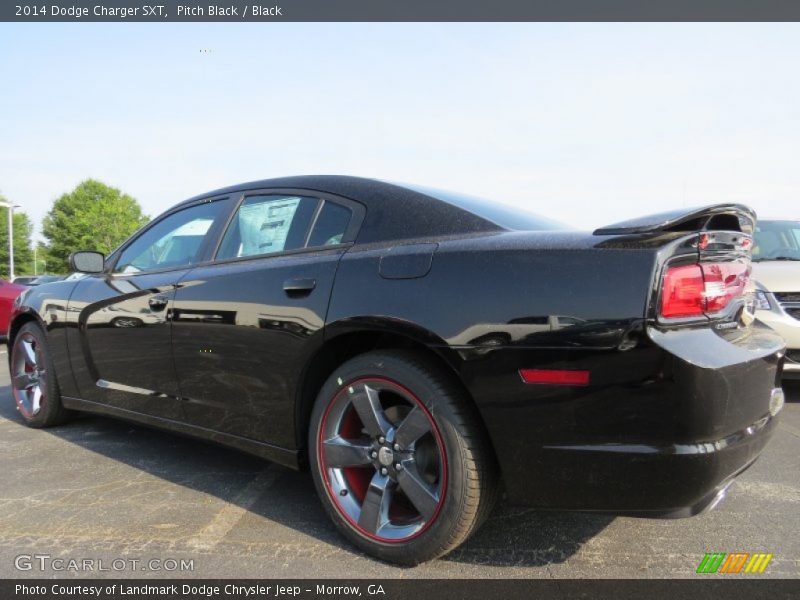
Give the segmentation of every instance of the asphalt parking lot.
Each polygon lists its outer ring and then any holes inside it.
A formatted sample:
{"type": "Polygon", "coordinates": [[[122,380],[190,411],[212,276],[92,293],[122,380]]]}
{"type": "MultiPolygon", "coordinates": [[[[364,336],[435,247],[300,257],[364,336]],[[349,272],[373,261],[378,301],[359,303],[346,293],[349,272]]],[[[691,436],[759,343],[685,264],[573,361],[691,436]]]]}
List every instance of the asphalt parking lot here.
{"type": "Polygon", "coordinates": [[[415,568],[398,568],[372,560],[348,545],[335,531],[318,503],[310,477],[223,448],[100,417],[83,416],[60,428],[42,431],[25,428],[13,405],[6,368],[0,374],[0,577],[116,576],[121,577],[344,577],[363,578],[404,577],[447,578],[692,577],[705,552],[767,552],[775,554],[764,576],[797,578],[800,574],[800,406],[800,386],[788,387],[789,397],[776,436],[758,463],[738,480],[725,502],[715,511],[687,520],[651,520],[586,514],[546,513],[501,505],[478,534],[450,556],[415,568]],[[66,559],[103,561],[105,572],[41,571],[34,560],[31,570],[17,570],[18,556],[35,555],[66,559]],[[179,573],[149,562],[154,558],[171,567],[168,559],[193,561],[191,570],[179,573]]]}

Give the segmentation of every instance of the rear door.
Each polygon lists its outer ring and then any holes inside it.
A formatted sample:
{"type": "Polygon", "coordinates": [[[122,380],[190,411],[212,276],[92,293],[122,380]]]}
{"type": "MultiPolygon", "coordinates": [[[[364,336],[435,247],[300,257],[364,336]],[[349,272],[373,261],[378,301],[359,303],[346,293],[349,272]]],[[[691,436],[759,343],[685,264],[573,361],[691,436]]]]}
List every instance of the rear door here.
{"type": "Polygon", "coordinates": [[[113,267],[106,273],[89,276],[79,281],[69,301],[68,312],[70,324],[77,325],[69,334],[70,353],[77,384],[84,399],[131,411],[172,419],[183,418],[171,348],[171,317],[175,291],[179,282],[193,266],[203,262],[210,255],[212,243],[226,220],[231,206],[226,198],[214,198],[172,211],[151,224],[112,257],[113,267]]]}
{"type": "Polygon", "coordinates": [[[244,193],[222,238],[213,263],[193,269],[181,283],[174,298],[173,343],[175,362],[187,422],[202,427],[287,447],[294,446],[294,394],[305,363],[322,341],[322,332],[338,261],[354,237],[360,205],[310,192],[270,190],[244,193]]]}

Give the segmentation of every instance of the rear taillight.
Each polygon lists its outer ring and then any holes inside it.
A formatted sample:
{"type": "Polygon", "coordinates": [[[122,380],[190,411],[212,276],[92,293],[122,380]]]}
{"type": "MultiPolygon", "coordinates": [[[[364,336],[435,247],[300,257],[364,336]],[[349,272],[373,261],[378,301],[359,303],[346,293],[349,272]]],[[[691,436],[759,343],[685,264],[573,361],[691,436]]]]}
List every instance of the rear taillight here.
{"type": "Polygon", "coordinates": [[[704,312],[704,289],[703,272],[698,264],[669,267],[663,281],[661,300],[661,316],[668,318],[702,316],[704,312]]]}
{"type": "Polygon", "coordinates": [[[736,298],[743,296],[749,279],[750,267],[747,262],[719,262],[717,263],[704,263],[669,267],[664,275],[661,294],[660,313],[662,317],[671,318],[711,316],[722,311],[736,298]]]}
{"type": "Polygon", "coordinates": [[[743,296],[749,279],[750,268],[747,264],[738,262],[701,264],[704,276],[706,300],[706,313],[716,313],[725,309],[732,300],[743,296]]]}

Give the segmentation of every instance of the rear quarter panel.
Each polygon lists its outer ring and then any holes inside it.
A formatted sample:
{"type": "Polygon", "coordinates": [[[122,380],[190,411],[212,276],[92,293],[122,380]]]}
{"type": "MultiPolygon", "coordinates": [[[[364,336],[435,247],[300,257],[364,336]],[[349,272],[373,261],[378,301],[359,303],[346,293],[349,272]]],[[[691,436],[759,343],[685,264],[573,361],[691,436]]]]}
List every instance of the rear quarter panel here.
{"type": "Polygon", "coordinates": [[[465,239],[440,240],[429,270],[425,276],[387,279],[379,275],[380,260],[398,246],[356,246],[345,254],[339,266],[327,322],[334,330],[357,322],[374,321],[415,329],[431,343],[457,347],[476,346],[475,339],[494,333],[508,345],[614,347],[625,328],[643,319],[653,272],[654,252],[650,249],[598,249],[582,234],[505,233],[465,239]],[[558,329],[551,317],[573,319],[582,326],[558,329]],[[602,323],[613,323],[616,334],[608,337],[602,323]],[[574,338],[578,333],[584,337],[581,342],[574,338]]]}

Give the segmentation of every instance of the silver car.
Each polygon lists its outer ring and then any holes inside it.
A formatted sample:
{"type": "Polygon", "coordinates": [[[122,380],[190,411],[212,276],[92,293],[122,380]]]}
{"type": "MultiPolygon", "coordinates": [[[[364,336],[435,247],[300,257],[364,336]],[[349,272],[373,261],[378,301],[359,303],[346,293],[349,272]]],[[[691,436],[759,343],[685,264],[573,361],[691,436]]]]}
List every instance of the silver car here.
{"type": "Polygon", "coordinates": [[[757,281],[756,302],[756,317],[776,331],[787,341],[787,356],[784,371],[784,379],[800,379],[800,220],[759,220],[755,233],[753,256],[753,278],[757,281]]]}

